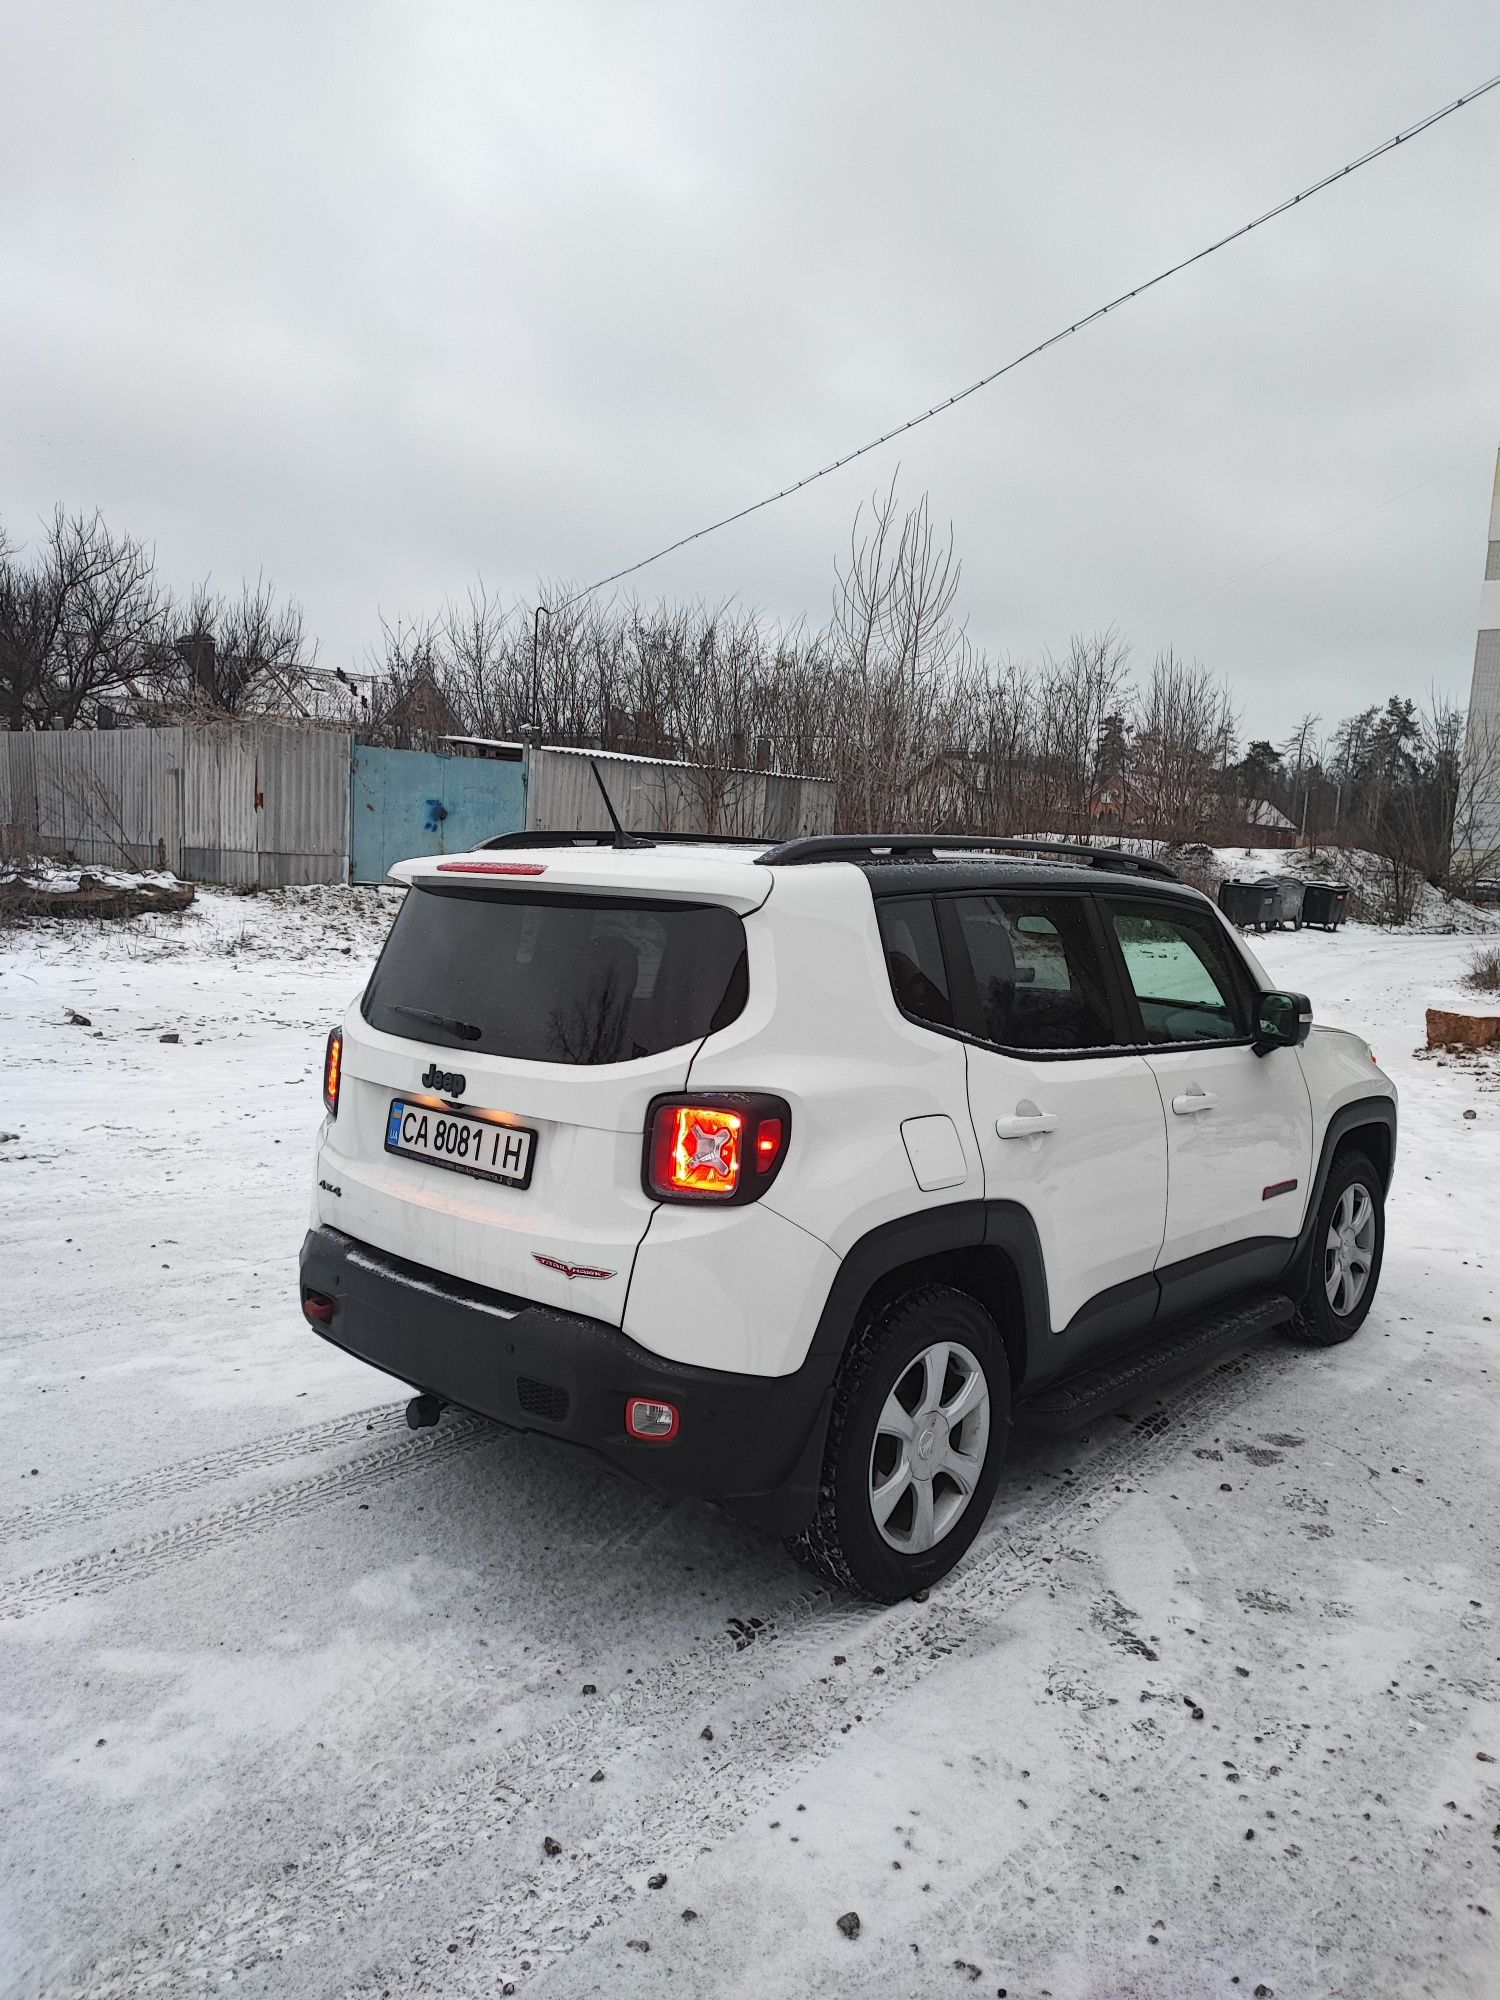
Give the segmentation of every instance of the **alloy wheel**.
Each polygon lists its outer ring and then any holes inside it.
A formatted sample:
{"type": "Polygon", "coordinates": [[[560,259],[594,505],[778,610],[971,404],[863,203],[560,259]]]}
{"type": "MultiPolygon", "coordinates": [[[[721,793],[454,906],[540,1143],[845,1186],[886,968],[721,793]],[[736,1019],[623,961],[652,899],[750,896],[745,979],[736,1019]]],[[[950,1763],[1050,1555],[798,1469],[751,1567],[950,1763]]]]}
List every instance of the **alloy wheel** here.
{"type": "Polygon", "coordinates": [[[1332,1214],[1325,1249],[1325,1289],[1332,1312],[1344,1318],[1359,1304],[1369,1282],[1376,1242],[1376,1218],[1373,1200],[1365,1187],[1356,1181],[1342,1190],[1332,1214]]]}
{"type": "Polygon", "coordinates": [[[869,1500],[873,1519],[885,1543],[903,1554],[923,1554],[944,1537],[967,1509],[983,1470],[990,1431],[990,1392],[984,1371],[975,1355],[960,1343],[943,1341],[930,1345],[909,1362],[887,1396],[878,1420],[869,1464],[869,1500]]]}

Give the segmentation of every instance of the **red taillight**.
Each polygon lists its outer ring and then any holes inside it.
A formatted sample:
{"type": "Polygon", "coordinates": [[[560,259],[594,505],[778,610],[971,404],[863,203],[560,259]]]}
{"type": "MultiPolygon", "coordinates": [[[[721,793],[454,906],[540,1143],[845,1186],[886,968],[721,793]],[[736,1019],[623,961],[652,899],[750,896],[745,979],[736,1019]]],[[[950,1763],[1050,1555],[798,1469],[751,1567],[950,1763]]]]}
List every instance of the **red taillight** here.
{"type": "Polygon", "coordinates": [[[664,1107],[658,1112],[652,1176],[663,1193],[731,1197],[740,1183],[743,1119],[737,1111],[681,1104],[664,1107]]]}
{"type": "Polygon", "coordinates": [[[438,872],[460,872],[468,874],[507,876],[538,876],[546,872],[546,864],[530,862],[515,862],[451,860],[437,863],[438,872]]]}
{"type": "Polygon", "coordinates": [[[329,1324],[334,1317],[335,1301],[326,1296],[312,1291],[304,1291],[302,1298],[302,1308],[306,1319],[316,1325],[329,1324]]]}
{"type": "Polygon", "coordinates": [[[680,1415],[677,1407],[669,1402],[633,1396],[626,1403],[626,1429],[629,1436],[640,1441],[667,1442],[676,1436],[680,1426],[680,1415]]]}
{"type": "Polygon", "coordinates": [[[790,1121],[789,1108],[783,1100],[754,1093],[714,1093],[690,1099],[661,1099],[653,1105],[647,1127],[643,1180],[648,1195],[667,1201],[739,1203],[755,1200],[771,1184],[784,1156],[790,1121]]]}
{"type": "Polygon", "coordinates": [[[323,1085],[323,1096],[326,1108],[330,1116],[337,1116],[341,1078],[343,1037],[341,1029],[336,1028],[330,1032],[326,1046],[323,1085]]]}

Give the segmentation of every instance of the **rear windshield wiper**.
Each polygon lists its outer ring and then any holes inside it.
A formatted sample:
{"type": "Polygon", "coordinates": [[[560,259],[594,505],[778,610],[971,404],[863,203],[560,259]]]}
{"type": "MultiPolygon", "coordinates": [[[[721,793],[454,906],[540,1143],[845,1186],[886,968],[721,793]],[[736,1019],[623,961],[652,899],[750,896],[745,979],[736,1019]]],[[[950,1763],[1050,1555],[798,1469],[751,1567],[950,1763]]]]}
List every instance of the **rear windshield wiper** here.
{"type": "Polygon", "coordinates": [[[482,1032],[480,1027],[464,1021],[453,1019],[425,1009],[395,1003],[391,1011],[406,1017],[439,1027],[467,1041],[478,1041],[482,1032]]]}

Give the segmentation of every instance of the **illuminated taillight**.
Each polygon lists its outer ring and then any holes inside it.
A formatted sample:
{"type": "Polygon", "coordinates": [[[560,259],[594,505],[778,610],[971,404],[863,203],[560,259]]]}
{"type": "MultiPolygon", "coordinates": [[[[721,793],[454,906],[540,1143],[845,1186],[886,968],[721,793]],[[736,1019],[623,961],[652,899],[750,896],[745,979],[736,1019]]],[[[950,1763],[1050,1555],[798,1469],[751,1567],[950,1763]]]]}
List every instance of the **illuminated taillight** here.
{"type": "Polygon", "coordinates": [[[326,1048],[323,1084],[323,1095],[326,1108],[330,1116],[337,1116],[341,1080],[343,1037],[341,1029],[335,1028],[329,1034],[326,1048]]]}
{"type": "Polygon", "coordinates": [[[647,1193],[662,1201],[740,1203],[756,1199],[770,1184],[782,1164],[790,1125],[790,1110],[782,1099],[750,1093],[711,1093],[699,1097],[658,1099],[652,1107],[647,1126],[643,1179],[647,1193]]]}
{"type": "Polygon", "coordinates": [[[736,1111],[693,1105],[666,1106],[658,1115],[653,1177],[663,1193],[732,1197],[740,1182],[744,1118],[736,1111]]]}
{"type": "Polygon", "coordinates": [[[626,1429],[629,1436],[641,1441],[666,1442],[675,1437],[680,1426],[679,1410],[673,1403],[651,1399],[634,1397],[626,1402],[626,1429]]]}

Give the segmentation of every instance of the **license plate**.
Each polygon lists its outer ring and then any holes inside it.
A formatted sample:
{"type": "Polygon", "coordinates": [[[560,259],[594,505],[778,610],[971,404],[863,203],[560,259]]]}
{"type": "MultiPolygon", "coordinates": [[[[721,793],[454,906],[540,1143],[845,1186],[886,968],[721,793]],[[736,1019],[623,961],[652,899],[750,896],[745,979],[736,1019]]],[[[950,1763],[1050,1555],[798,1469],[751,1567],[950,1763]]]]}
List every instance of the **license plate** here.
{"type": "Polygon", "coordinates": [[[385,1150],[402,1156],[415,1158],[476,1177],[523,1189],[530,1185],[537,1135],[533,1130],[474,1113],[399,1099],[391,1100],[385,1135],[385,1150]]]}

